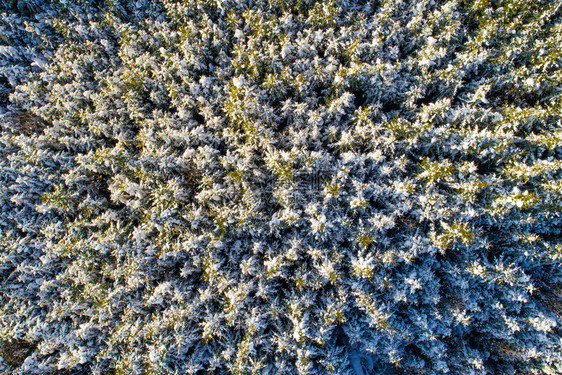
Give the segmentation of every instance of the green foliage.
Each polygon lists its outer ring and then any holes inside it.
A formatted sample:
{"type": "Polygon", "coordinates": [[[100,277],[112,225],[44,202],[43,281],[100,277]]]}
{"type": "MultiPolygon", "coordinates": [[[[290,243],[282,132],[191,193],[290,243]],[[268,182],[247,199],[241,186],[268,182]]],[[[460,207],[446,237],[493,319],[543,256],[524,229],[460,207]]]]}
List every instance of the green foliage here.
{"type": "Polygon", "coordinates": [[[561,373],[561,347],[562,113],[561,7],[559,1],[323,1],[307,0],[205,1],[32,1],[1,4],[0,30],[0,372],[19,374],[49,373],[174,374],[332,374],[407,373],[416,374],[561,373]]]}

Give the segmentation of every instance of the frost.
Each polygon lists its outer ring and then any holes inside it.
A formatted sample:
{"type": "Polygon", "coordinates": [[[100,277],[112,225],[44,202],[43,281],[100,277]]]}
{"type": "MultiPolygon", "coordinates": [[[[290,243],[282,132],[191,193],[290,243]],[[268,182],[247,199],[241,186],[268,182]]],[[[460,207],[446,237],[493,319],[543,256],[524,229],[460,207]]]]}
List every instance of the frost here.
{"type": "Polygon", "coordinates": [[[0,14],[0,240],[0,372],[18,374],[71,373],[238,374],[410,374],[559,373],[562,366],[560,331],[561,263],[562,122],[559,1],[417,1],[175,1],[32,1],[4,2],[0,14]]]}

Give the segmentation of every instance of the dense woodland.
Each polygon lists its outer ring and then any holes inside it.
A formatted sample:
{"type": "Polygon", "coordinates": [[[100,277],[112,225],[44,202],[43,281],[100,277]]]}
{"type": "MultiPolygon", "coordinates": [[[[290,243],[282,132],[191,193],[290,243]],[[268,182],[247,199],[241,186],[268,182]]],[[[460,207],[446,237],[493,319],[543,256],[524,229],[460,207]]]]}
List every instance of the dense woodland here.
{"type": "Polygon", "coordinates": [[[0,0],[0,374],[352,374],[562,374],[562,4],[561,0],[370,0],[24,0],[0,0]]]}

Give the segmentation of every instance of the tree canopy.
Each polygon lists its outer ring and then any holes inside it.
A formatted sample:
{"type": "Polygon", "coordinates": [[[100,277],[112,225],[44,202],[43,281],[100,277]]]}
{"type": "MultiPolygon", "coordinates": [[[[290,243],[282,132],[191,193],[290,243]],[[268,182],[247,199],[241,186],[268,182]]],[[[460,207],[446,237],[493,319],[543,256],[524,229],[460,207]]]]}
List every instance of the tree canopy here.
{"type": "Polygon", "coordinates": [[[0,13],[0,372],[9,374],[562,374],[562,3],[558,0],[378,0],[76,0],[1,0],[0,13]]]}

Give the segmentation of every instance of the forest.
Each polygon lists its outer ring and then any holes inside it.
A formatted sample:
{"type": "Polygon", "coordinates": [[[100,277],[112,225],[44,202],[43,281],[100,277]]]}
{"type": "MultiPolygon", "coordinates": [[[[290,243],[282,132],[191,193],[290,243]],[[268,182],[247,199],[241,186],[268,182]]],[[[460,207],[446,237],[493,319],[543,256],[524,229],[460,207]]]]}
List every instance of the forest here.
{"type": "Polygon", "coordinates": [[[407,375],[562,374],[562,0],[0,0],[0,374],[95,375],[141,374],[240,375],[407,375]]]}

